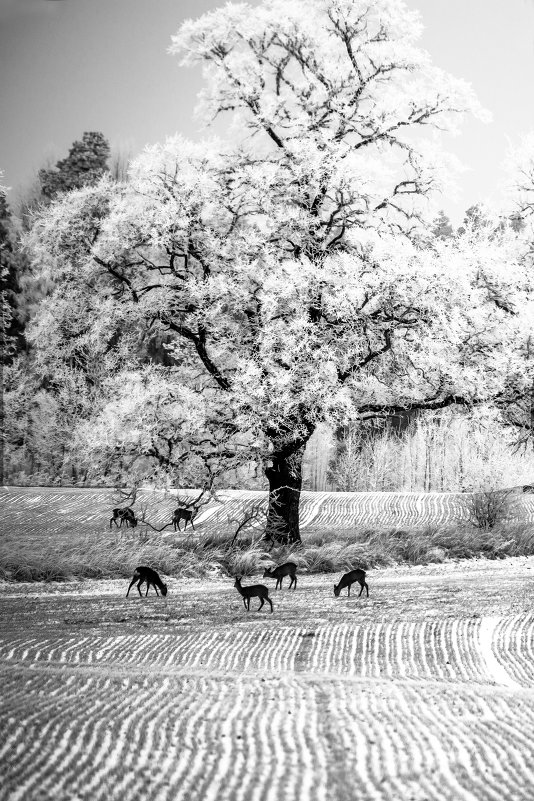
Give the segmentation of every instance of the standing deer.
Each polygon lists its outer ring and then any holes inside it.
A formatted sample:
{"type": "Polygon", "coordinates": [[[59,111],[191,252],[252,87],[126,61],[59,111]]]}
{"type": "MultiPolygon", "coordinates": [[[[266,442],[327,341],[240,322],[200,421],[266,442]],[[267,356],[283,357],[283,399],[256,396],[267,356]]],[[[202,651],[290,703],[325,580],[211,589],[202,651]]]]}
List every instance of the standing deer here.
{"type": "Polygon", "coordinates": [[[149,567],[145,566],[140,566],[135,569],[133,577],[128,589],[126,597],[128,597],[131,588],[137,581],[137,586],[140,597],[142,597],[140,586],[146,581],[147,587],[145,597],[147,597],[150,586],[153,585],[157,595],[159,596],[158,587],[160,588],[163,596],[167,596],[167,586],[162,581],[158,573],[149,567]]]}
{"type": "Polygon", "coordinates": [[[194,507],[191,509],[184,507],[179,507],[173,512],[172,521],[174,527],[174,531],[180,530],[180,521],[185,519],[184,532],[189,521],[192,527],[195,531],[193,522],[194,518],[198,512],[198,507],[194,507]]]}
{"type": "Polygon", "coordinates": [[[202,497],[206,492],[208,488],[204,487],[197,498],[193,501],[189,502],[183,500],[178,497],[178,501],[182,504],[173,512],[172,521],[171,521],[174,526],[174,531],[180,530],[180,521],[185,520],[184,529],[185,530],[189,521],[193,530],[195,530],[193,522],[199,511],[200,507],[208,503],[211,497],[211,493],[208,490],[208,495],[206,499],[201,502],[202,497]]]}
{"type": "Polygon", "coordinates": [[[348,587],[348,597],[350,597],[350,587],[352,583],[357,582],[362,586],[358,597],[360,597],[364,588],[366,589],[368,598],[369,592],[368,586],[365,580],[366,576],[366,572],[361,569],[355,569],[343,575],[338,585],[334,585],[334,595],[338,597],[342,588],[348,587]]]}
{"type": "Polygon", "coordinates": [[[285,576],[290,576],[289,590],[294,583],[294,589],[296,589],[297,583],[297,579],[296,575],[297,565],[292,562],[287,562],[271,570],[266,568],[262,577],[275,578],[276,582],[275,590],[282,587],[282,581],[285,576]]]}
{"type": "Polygon", "coordinates": [[[125,508],[114,508],[112,511],[112,518],[110,518],[110,530],[114,521],[117,528],[119,525],[116,520],[120,520],[120,528],[125,521],[126,527],[131,526],[132,528],[137,526],[137,520],[134,511],[130,506],[125,508]]]}
{"type": "Polygon", "coordinates": [[[250,599],[257,596],[261,601],[257,611],[260,611],[266,599],[269,603],[271,608],[271,614],[273,611],[273,605],[271,600],[268,595],[268,588],[263,585],[252,585],[244,588],[241,584],[241,577],[237,576],[235,580],[234,586],[238,591],[242,597],[245,608],[248,612],[250,609],[250,599]]]}

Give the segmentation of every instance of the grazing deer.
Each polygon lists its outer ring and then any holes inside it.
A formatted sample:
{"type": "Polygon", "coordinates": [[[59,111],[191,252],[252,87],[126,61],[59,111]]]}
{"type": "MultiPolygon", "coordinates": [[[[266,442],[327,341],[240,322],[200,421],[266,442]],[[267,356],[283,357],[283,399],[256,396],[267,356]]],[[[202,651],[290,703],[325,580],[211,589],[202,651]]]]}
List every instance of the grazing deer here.
{"type": "Polygon", "coordinates": [[[138,522],[135,516],[134,510],[130,507],[125,508],[114,508],[112,511],[112,517],[110,520],[110,530],[114,521],[117,528],[119,525],[116,520],[120,520],[120,527],[126,522],[126,526],[136,527],[138,522]]]}
{"type": "Polygon", "coordinates": [[[365,580],[366,576],[366,572],[361,569],[355,569],[343,575],[338,585],[334,585],[334,594],[337,598],[343,588],[348,587],[348,597],[350,597],[350,588],[352,583],[357,582],[362,586],[358,597],[360,597],[364,588],[366,589],[368,598],[369,592],[368,586],[365,580]]]}
{"type": "Polygon", "coordinates": [[[276,585],[275,589],[282,588],[282,581],[285,576],[290,576],[289,590],[294,583],[294,589],[296,589],[297,583],[297,579],[296,575],[297,565],[292,562],[287,562],[271,570],[266,568],[262,577],[275,578],[276,580],[276,585]]]}
{"type": "Polygon", "coordinates": [[[157,572],[149,567],[145,566],[138,566],[135,570],[131,583],[130,583],[126,597],[128,597],[131,588],[137,581],[137,586],[139,594],[142,598],[140,587],[146,581],[147,587],[145,597],[147,597],[150,585],[153,585],[157,595],[159,596],[158,587],[160,588],[163,596],[167,596],[167,586],[162,581],[157,572]]]}
{"type": "Polygon", "coordinates": [[[258,612],[263,606],[266,599],[269,603],[271,608],[271,614],[273,611],[273,605],[271,600],[268,595],[268,588],[263,585],[253,585],[246,587],[242,587],[241,582],[241,577],[237,575],[234,585],[242,597],[245,608],[248,612],[250,609],[250,599],[253,597],[258,597],[261,602],[257,610],[258,612]]]}
{"type": "Polygon", "coordinates": [[[198,507],[194,507],[191,509],[184,507],[178,507],[173,513],[172,522],[174,526],[174,531],[180,530],[180,521],[185,519],[184,532],[189,521],[192,527],[195,531],[193,522],[194,518],[198,512],[198,507]]]}

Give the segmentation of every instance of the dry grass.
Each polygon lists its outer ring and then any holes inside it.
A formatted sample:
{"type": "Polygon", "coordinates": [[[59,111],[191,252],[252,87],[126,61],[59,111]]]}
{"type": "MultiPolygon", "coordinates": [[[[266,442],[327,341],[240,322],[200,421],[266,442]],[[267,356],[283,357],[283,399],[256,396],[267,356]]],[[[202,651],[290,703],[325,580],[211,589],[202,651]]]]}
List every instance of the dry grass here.
{"type": "Polygon", "coordinates": [[[491,559],[534,554],[534,526],[523,523],[496,527],[488,531],[472,527],[444,526],[410,530],[342,529],[332,532],[316,529],[304,531],[302,547],[279,547],[269,551],[256,535],[243,537],[237,545],[231,545],[232,533],[224,531],[217,535],[189,535],[185,537],[166,537],[137,530],[72,533],[68,539],[28,534],[26,528],[13,526],[0,543],[0,578],[15,581],[59,581],[77,578],[98,578],[129,577],[138,564],[147,564],[166,575],[193,577],[216,575],[250,575],[262,573],[265,567],[288,560],[295,561],[303,573],[340,572],[359,566],[364,569],[401,563],[420,564],[478,557],[491,559]]]}

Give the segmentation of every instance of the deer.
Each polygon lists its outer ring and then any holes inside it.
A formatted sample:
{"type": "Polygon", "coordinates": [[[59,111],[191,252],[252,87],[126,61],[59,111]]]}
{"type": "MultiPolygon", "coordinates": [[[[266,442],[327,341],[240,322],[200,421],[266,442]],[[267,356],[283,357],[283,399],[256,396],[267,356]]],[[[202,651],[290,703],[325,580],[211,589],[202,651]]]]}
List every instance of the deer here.
{"type": "Polygon", "coordinates": [[[343,588],[348,587],[348,597],[350,597],[350,588],[352,583],[357,582],[362,586],[358,597],[360,597],[364,588],[366,589],[368,598],[369,592],[368,586],[365,580],[366,576],[366,572],[364,570],[357,568],[343,575],[338,585],[334,585],[334,594],[337,598],[343,588]]]}
{"type": "Polygon", "coordinates": [[[198,508],[189,509],[185,507],[179,507],[173,512],[172,521],[174,527],[174,531],[179,530],[180,532],[180,521],[183,520],[185,521],[184,528],[184,532],[189,521],[193,530],[195,530],[193,522],[194,518],[198,512],[198,508]]]}
{"type": "Polygon", "coordinates": [[[132,528],[136,527],[138,522],[132,507],[126,507],[124,508],[114,508],[112,511],[112,518],[110,518],[110,530],[114,521],[117,528],[119,525],[116,520],[120,520],[120,528],[125,521],[126,527],[131,526],[132,528]]]}
{"type": "MultiPolygon", "coordinates": [[[[198,497],[193,501],[189,503],[182,501],[182,504],[173,512],[172,519],[172,523],[174,527],[174,531],[179,530],[180,532],[180,521],[184,519],[184,532],[189,521],[193,530],[195,530],[193,522],[201,506],[202,506],[209,502],[211,496],[209,493],[206,500],[201,503],[201,499],[206,491],[206,487],[204,487],[198,497]]],[[[178,498],[179,502],[182,499],[178,498]]]]}
{"type": "Polygon", "coordinates": [[[271,569],[266,568],[262,577],[275,578],[276,580],[276,584],[275,591],[279,588],[282,589],[282,584],[284,576],[290,576],[290,581],[289,588],[290,590],[294,583],[294,589],[296,589],[297,583],[297,578],[296,574],[297,566],[294,562],[288,562],[271,569]]]}
{"type": "Polygon", "coordinates": [[[163,596],[167,596],[167,587],[165,583],[163,583],[158,573],[149,567],[145,566],[138,566],[135,570],[126,595],[128,597],[131,588],[137,581],[137,587],[140,597],[142,597],[140,586],[146,581],[147,587],[145,597],[147,597],[150,586],[153,585],[157,595],[159,596],[158,587],[159,587],[163,596]]]}
{"type": "Polygon", "coordinates": [[[271,600],[268,595],[268,588],[264,585],[253,585],[245,587],[241,586],[241,576],[236,576],[234,586],[240,594],[242,596],[244,605],[247,612],[250,611],[250,599],[257,596],[260,600],[260,605],[257,611],[260,611],[263,606],[265,601],[269,602],[271,609],[271,613],[273,613],[273,605],[271,600]]]}

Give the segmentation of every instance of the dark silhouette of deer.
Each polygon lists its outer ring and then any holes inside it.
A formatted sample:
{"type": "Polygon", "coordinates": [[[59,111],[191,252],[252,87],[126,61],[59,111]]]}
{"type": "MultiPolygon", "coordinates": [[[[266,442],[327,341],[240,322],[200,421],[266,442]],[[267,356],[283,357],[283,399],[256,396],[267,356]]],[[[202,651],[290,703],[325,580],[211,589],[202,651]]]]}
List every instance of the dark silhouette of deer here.
{"type": "Polygon", "coordinates": [[[163,596],[167,596],[167,586],[162,581],[158,573],[149,567],[145,566],[138,566],[135,570],[133,577],[128,589],[126,597],[128,597],[131,588],[137,581],[137,587],[140,597],[142,597],[140,586],[146,582],[147,586],[145,597],[147,597],[150,586],[153,585],[157,595],[159,596],[158,587],[159,587],[163,596]]]}
{"type": "Polygon", "coordinates": [[[110,530],[114,521],[117,528],[119,525],[116,520],[120,520],[120,527],[122,526],[125,521],[127,527],[136,527],[138,522],[135,516],[135,513],[131,507],[126,507],[124,508],[114,508],[112,511],[112,518],[110,518],[110,530]]]}
{"type": "Polygon", "coordinates": [[[268,595],[268,588],[264,585],[252,585],[244,588],[241,584],[241,577],[237,576],[235,580],[234,586],[238,591],[242,597],[245,608],[248,612],[250,609],[250,599],[257,596],[260,600],[260,605],[257,611],[260,611],[263,606],[265,601],[269,602],[271,609],[271,614],[273,611],[273,605],[271,600],[268,595]]]}
{"type": "Polygon", "coordinates": [[[352,583],[357,582],[362,586],[358,597],[360,597],[365,587],[367,594],[367,598],[369,595],[369,590],[365,579],[366,577],[366,572],[361,569],[355,569],[343,575],[338,585],[334,585],[334,594],[337,598],[343,588],[348,587],[348,597],[350,597],[350,587],[352,583]]]}
{"type": "Polygon", "coordinates": [[[194,507],[191,509],[184,507],[178,507],[173,513],[172,522],[174,527],[174,531],[180,530],[180,521],[183,520],[185,521],[184,527],[184,531],[185,531],[188,521],[193,529],[195,531],[193,522],[194,518],[198,512],[198,507],[194,507]]]}
{"type": "Polygon", "coordinates": [[[297,583],[297,579],[296,575],[297,565],[292,562],[287,562],[271,570],[266,568],[262,577],[275,578],[276,580],[276,584],[275,589],[282,588],[282,581],[285,576],[290,576],[290,581],[289,588],[290,590],[294,583],[294,589],[296,589],[297,583]]]}
{"type": "Polygon", "coordinates": [[[200,507],[208,503],[211,497],[210,489],[205,486],[195,500],[188,502],[178,497],[178,501],[180,502],[180,506],[173,512],[172,523],[174,527],[174,531],[180,530],[180,521],[184,519],[184,532],[189,521],[193,530],[195,530],[193,522],[199,511],[200,507]],[[203,501],[201,500],[207,491],[208,493],[207,498],[203,501]]]}

